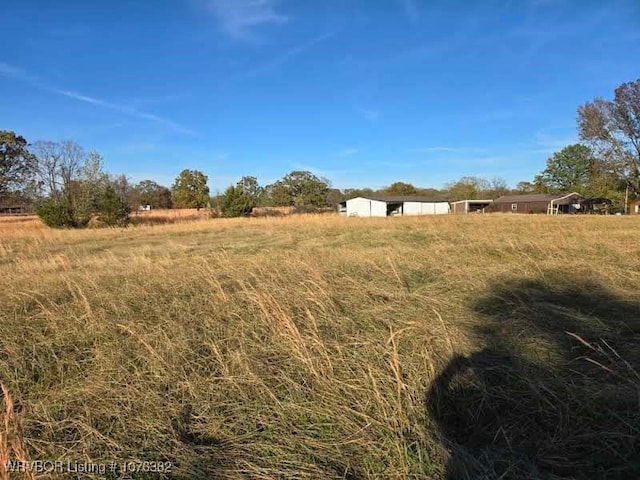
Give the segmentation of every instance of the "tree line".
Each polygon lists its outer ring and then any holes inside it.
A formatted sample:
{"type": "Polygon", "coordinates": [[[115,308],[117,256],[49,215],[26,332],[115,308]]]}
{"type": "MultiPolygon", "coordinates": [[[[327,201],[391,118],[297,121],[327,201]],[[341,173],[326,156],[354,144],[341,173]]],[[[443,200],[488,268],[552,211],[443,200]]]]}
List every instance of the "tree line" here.
{"type": "Polygon", "coordinates": [[[466,176],[439,189],[418,187],[406,182],[395,182],[381,189],[332,189],[331,182],[308,171],[292,171],[273,184],[260,185],[256,177],[244,176],[220,194],[211,196],[207,177],[202,171],[186,169],[179,173],[171,187],[161,185],[149,179],[133,184],[125,174],[112,175],[104,171],[102,155],[94,151],[88,151],[73,141],[38,141],[30,145],[25,138],[12,131],[0,131],[0,205],[22,204],[35,205],[36,211],[46,224],[56,227],[85,227],[93,224],[111,226],[126,225],[130,212],[147,205],[154,209],[181,208],[211,208],[215,214],[229,217],[248,215],[254,207],[292,207],[305,211],[335,206],[342,201],[359,196],[384,195],[417,195],[452,201],[468,199],[491,199],[507,194],[578,192],[588,196],[608,198],[621,207],[626,196],[640,197],[640,80],[619,85],[610,101],[599,97],[579,107],[577,113],[577,126],[581,143],[567,146],[554,154],[547,160],[545,169],[529,181],[521,181],[512,189],[504,179],[466,176]]]}

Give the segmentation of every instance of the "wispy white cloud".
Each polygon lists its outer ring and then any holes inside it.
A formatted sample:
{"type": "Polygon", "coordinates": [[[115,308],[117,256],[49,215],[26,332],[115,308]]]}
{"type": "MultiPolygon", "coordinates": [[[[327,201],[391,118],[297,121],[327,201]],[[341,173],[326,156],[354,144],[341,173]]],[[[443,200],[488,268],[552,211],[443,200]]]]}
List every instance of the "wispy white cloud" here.
{"type": "Polygon", "coordinates": [[[20,68],[0,61],[0,76],[5,76],[18,78],[22,78],[26,76],[26,72],[20,68]]]}
{"type": "Polygon", "coordinates": [[[288,21],[289,17],[277,12],[274,0],[203,0],[206,10],[215,16],[223,32],[237,40],[256,40],[255,29],[262,26],[272,24],[281,24],[288,21]]]}
{"type": "Polygon", "coordinates": [[[177,123],[157,115],[141,111],[131,107],[113,103],[100,99],[88,96],[72,91],[47,87],[41,87],[44,89],[73,99],[119,112],[131,116],[158,123],[168,127],[177,132],[192,135],[196,133],[192,130],[184,127],[177,123]]]}
{"type": "Polygon", "coordinates": [[[423,147],[413,148],[407,149],[407,152],[412,153],[470,153],[474,152],[479,153],[485,151],[485,149],[476,147],[462,147],[440,146],[434,146],[430,147],[423,147]]]}
{"type": "Polygon", "coordinates": [[[134,154],[150,152],[157,150],[160,146],[156,143],[152,142],[130,142],[128,143],[120,144],[113,149],[122,154],[134,154]]]}
{"type": "Polygon", "coordinates": [[[294,46],[283,52],[274,58],[247,71],[241,76],[245,77],[252,77],[274,70],[292,60],[318,44],[323,42],[334,36],[334,33],[328,32],[317,36],[306,42],[294,46]]]}
{"type": "Polygon", "coordinates": [[[516,113],[514,111],[507,108],[500,108],[502,109],[490,110],[476,115],[472,115],[467,118],[468,121],[482,123],[492,123],[504,121],[513,118],[516,113]]]}
{"type": "Polygon", "coordinates": [[[322,178],[331,179],[345,174],[350,173],[350,170],[344,169],[326,169],[307,164],[299,163],[295,162],[290,164],[290,168],[295,170],[308,171],[322,178]]]}
{"type": "Polygon", "coordinates": [[[157,115],[145,112],[126,105],[121,105],[73,91],[56,87],[42,80],[35,76],[28,74],[24,69],[17,67],[0,61],[0,76],[4,76],[14,78],[19,80],[41,90],[53,93],[86,103],[119,112],[126,115],[154,122],[165,126],[175,131],[191,135],[195,135],[195,132],[170,120],[157,115]]]}
{"type": "Polygon", "coordinates": [[[556,5],[562,3],[562,0],[530,0],[529,5],[533,7],[540,7],[556,5]]]}
{"type": "Polygon", "coordinates": [[[379,110],[371,108],[366,108],[356,107],[355,110],[358,113],[367,120],[371,121],[375,121],[381,118],[382,114],[379,110]]]}
{"type": "Polygon", "coordinates": [[[336,153],[336,157],[337,156],[342,158],[352,156],[357,154],[361,151],[359,150],[361,149],[352,147],[353,148],[346,148],[341,150],[336,153]]]}
{"type": "Polygon", "coordinates": [[[127,177],[131,180],[132,183],[137,183],[146,180],[150,180],[154,181],[163,186],[170,187],[174,182],[176,177],[172,174],[160,173],[156,171],[143,171],[141,172],[131,172],[127,173],[127,177]]]}
{"type": "Polygon", "coordinates": [[[80,26],[73,26],[71,27],[56,27],[48,28],[43,31],[44,34],[50,37],[79,37],[87,35],[91,32],[88,28],[80,26]]]}
{"type": "Polygon", "coordinates": [[[525,152],[531,154],[535,154],[550,155],[569,145],[576,144],[578,141],[576,134],[570,135],[555,135],[542,131],[536,132],[535,140],[531,143],[523,145],[525,152]]]}
{"type": "Polygon", "coordinates": [[[134,108],[139,109],[146,106],[175,103],[193,98],[193,94],[189,92],[185,91],[172,94],[154,96],[134,97],[136,98],[127,99],[126,103],[134,108]]]}
{"type": "Polygon", "coordinates": [[[403,11],[407,18],[414,22],[418,20],[419,16],[419,11],[417,6],[414,0],[398,0],[403,11]]]}

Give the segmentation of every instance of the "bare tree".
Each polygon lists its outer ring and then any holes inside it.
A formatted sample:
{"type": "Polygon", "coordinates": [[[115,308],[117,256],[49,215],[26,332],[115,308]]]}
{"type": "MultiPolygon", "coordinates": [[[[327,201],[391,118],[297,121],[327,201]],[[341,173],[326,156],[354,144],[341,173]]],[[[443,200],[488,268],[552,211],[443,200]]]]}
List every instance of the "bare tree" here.
{"type": "Polygon", "coordinates": [[[40,194],[49,195],[53,197],[59,196],[62,189],[62,182],[60,174],[60,167],[62,155],[60,144],[56,142],[48,141],[37,141],[34,145],[32,149],[36,157],[36,180],[40,194]]]}
{"type": "Polygon", "coordinates": [[[73,181],[77,179],[87,162],[88,158],[86,153],[83,148],[74,142],[69,140],[60,142],[44,141],[39,141],[34,144],[33,151],[36,157],[36,175],[37,181],[41,194],[48,195],[52,197],[58,197],[69,188],[73,181]]]}
{"type": "Polygon", "coordinates": [[[70,140],[61,141],[60,147],[62,154],[60,168],[60,174],[64,186],[69,185],[80,173],[87,160],[87,155],[85,151],[81,146],[70,140]]]}
{"type": "Polygon", "coordinates": [[[578,108],[578,122],[580,138],[592,145],[602,160],[606,162],[624,178],[630,188],[634,190],[636,194],[640,194],[640,79],[620,85],[614,92],[614,99],[610,101],[601,98],[597,98],[578,108]]]}
{"type": "Polygon", "coordinates": [[[111,182],[116,193],[120,199],[123,203],[130,204],[130,199],[132,191],[132,186],[130,181],[125,174],[120,174],[112,178],[111,182]]]}

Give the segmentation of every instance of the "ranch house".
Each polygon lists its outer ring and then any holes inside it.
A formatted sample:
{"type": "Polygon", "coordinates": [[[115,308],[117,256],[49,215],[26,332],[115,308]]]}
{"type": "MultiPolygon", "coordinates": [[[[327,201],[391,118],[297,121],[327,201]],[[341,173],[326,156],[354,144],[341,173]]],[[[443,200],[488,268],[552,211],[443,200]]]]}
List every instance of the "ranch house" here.
{"type": "Polygon", "coordinates": [[[545,213],[549,214],[572,213],[581,213],[583,208],[584,197],[576,192],[565,194],[536,194],[514,195],[508,195],[500,197],[492,202],[490,209],[491,212],[514,213],[545,213]]]}

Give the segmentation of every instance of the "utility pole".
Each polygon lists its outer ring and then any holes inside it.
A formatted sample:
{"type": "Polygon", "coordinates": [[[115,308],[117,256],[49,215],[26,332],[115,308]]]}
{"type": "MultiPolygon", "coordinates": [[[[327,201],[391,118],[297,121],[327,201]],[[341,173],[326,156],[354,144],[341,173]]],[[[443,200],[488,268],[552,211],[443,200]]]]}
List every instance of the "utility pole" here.
{"type": "Polygon", "coordinates": [[[628,213],[628,203],[629,189],[629,185],[627,182],[625,194],[624,213],[626,216],[628,213]]]}

